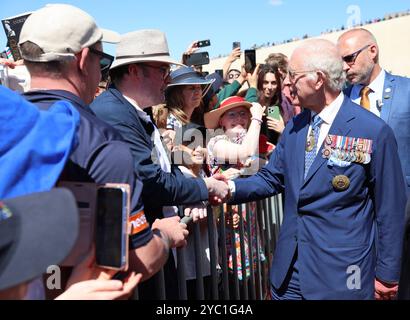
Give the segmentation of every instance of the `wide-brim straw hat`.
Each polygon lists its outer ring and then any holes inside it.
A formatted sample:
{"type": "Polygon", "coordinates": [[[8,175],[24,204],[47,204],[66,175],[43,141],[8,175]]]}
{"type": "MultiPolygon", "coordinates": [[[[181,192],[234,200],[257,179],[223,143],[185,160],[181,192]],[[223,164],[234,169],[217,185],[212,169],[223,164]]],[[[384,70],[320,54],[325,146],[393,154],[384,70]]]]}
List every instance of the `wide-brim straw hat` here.
{"type": "Polygon", "coordinates": [[[159,62],[177,65],[183,65],[183,64],[171,58],[169,52],[167,40],[165,34],[159,30],[151,29],[146,29],[132,32],[122,35],[120,41],[117,46],[115,60],[110,68],[111,70],[120,66],[137,63],[150,62],[159,62]]]}
{"type": "Polygon", "coordinates": [[[242,97],[234,96],[226,99],[222,101],[218,108],[206,113],[205,113],[204,117],[205,127],[209,129],[215,129],[219,127],[219,121],[222,115],[229,110],[237,107],[242,106],[250,109],[253,105],[242,97]]]}

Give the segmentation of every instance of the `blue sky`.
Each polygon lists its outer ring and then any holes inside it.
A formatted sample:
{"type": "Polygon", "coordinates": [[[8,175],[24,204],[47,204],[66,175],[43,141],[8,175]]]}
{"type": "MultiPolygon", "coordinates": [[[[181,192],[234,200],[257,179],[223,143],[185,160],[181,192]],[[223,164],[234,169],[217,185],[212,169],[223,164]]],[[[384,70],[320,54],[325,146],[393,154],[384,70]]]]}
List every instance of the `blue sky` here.
{"type": "MultiPolygon", "coordinates": [[[[384,16],[384,14],[410,9],[410,2],[406,0],[391,0],[387,1],[371,0],[312,0],[308,1],[300,0],[206,0],[202,1],[184,0],[118,0],[114,1],[100,0],[64,0],[58,1],[28,0],[2,1],[0,18],[9,17],[24,12],[36,10],[48,3],[56,2],[73,4],[85,10],[95,18],[99,26],[123,33],[146,28],[159,29],[166,32],[172,56],[178,58],[190,43],[194,40],[210,39],[212,46],[206,49],[212,57],[230,52],[233,41],[240,41],[243,49],[249,48],[255,44],[261,44],[269,42],[276,42],[295,37],[302,37],[305,33],[315,36],[328,29],[337,28],[347,24],[352,15],[347,12],[349,7],[354,10],[360,9],[360,16],[363,21],[384,16]]],[[[5,31],[0,30],[0,48],[4,47],[6,43],[5,31]]],[[[107,52],[114,53],[113,47],[108,47],[107,52]]]]}

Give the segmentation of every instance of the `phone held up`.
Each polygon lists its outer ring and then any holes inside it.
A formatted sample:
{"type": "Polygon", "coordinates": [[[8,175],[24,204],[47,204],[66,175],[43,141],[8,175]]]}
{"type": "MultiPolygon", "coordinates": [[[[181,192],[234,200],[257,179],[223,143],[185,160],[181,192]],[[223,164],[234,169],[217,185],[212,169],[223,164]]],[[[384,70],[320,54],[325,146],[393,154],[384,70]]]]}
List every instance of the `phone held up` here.
{"type": "Polygon", "coordinates": [[[245,71],[248,73],[253,73],[256,67],[256,51],[254,50],[245,50],[245,71]]]}
{"type": "Polygon", "coordinates": [[[97,187],[96,222],[95,232],[96,238],[96,264],[101,267],[121,271],[125,271],[128,267],[128,252],[129,226],[128,226],[130,207],[130,188],[128,184],[106,184],[97,187]]]}
{"type": "Polygon", "coordinates": [[[233,42],[232,47],[232,49],[240,48],[241,47],[241,43],[237,41],[235,42],[233,42]]]}
{"type": "Polygon", "coordinates": [[[279,106],[275,106],[277,105],[268,107],[268,116],[274,119],[279,120],[280,120],[280,113],[279,106]]]}
{"type": "Polygon", "coordinates": [[[188,66],[197,66],[209,64],[210,61],[208,52],[199,52],[189,55],[186,59],[185,64],[188,66]]]}
{"type": "Polygon", "coordinates": [[[202,40],[197,42],[197,46],[198,48],[202,47],[206,47],[211,45],[211,44],[210,40],[202,40]]]}

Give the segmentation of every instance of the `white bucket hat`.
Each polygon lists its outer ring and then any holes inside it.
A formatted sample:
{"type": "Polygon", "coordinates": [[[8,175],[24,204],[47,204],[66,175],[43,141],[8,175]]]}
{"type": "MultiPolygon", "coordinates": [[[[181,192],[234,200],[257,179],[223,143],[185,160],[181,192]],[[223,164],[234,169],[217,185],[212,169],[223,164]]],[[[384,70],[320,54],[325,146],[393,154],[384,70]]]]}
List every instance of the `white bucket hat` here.
{"type": "Polygon", "coordinates": [[[115,61],[112,63],[111,70],[120,66],[136,63],[147,62],[160,62],[177,65],[184,65],[170,58],[167,40],[165,34],[159,30],[149,29],[127,33],[121,36],[121,39],[117,46],[115,61]]]}
{"type": "Polygon", "coordinates": [[[32,13],[25,22],[22,28],[20,36],[19,45],[29,41],[40,47],[45,52],[36,58],[21,56],[26,60],[37,62],[41,62],[58,61],[74,59],[76,53],[87,47],[91,46],[99,41],[113,43],[118,43],[120,39],[120,35],[115,32],[98,28],[93,18],[88,14],[79,8],[65,4],[50,4],[32,13]]]}

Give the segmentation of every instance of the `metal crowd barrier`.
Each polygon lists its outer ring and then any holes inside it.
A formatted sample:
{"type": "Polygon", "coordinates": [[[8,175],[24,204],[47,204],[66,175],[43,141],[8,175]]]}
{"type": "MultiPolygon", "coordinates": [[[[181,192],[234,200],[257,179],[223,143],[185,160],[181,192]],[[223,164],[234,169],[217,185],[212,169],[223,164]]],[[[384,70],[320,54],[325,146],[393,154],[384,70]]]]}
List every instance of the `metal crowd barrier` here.
{"type": "MultiPolygon", "coordinates": [[[[186,277],[186,248],[177,249],[177,272],[179,297],[166,297],[164,273],[162,269],[154,278],[158,300],[204,300],[205,298],[213,300],[263,300],[270,296],[269,271],[283,217],[282,195],[278,195],[270,198],[255,202],[231,206],[222,205],[217,209],[208,206],[207,223],[209,246],[210,270],[210,289],[206,295],[203,275],[195,278],[195,297],[188,296],[186,277]],[[229,232],[232,228],[234,209],[240,215],[239,224],[236,229],[239,234],[240,256],[237,256],[237,249],[228,251],[226,243],[227,234],[231,233],[231,245],[235,245],[235,237],[234,232],[229,232]],[[252,232],[251,215],[256,213],[256,220],[255,232],[252,232]],[[241,263],[241,280],[238,274],[238,266],[237,257],[241,263]],[[228,255],[232,256],[231,269],[228,264],[228,255]],[[226,217],[230,218],[231,225],[227,225],[226,217]],[[246,252],[247,250],[249,263],[247,269],[246,252]],[[261,251],[266,261],[261,261],[261,251]],[[214,241],[216,234],[218,241],[214,241]],[[213,220],[217,221],[216,227],[213,220]],[[257,210],[252,211],[252,207],[257,210]]],[[[193,236],[195,249],[195,261],[196,275],[202,275],[203,273],[200,255],[203,251],[200,236],[200,227],[198,223],[191,223],[189,238],[193,236]]],[[[139,297],[137,292],[134,298],[139,297]]],[[[179,212],[184,212],[182,207],[179,212]]]]}

